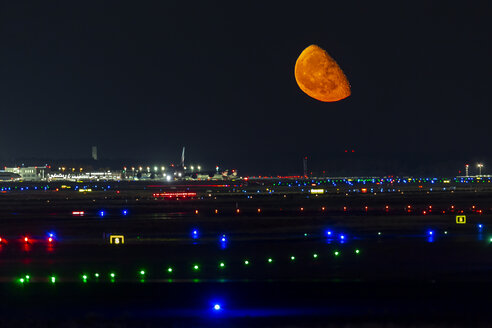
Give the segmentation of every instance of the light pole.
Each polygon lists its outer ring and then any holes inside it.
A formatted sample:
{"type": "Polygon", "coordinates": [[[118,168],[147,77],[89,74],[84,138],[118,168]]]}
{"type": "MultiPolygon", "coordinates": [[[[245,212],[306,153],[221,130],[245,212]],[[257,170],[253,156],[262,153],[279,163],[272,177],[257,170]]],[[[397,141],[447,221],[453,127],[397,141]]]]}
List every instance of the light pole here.
{"type": "Polygon", "coordinates": [[[465,164],[465,167],[466,177],[469,177],[469,164],[465,164]]]}
{"type": "Polygon", "coordinates": [[[482,174],[482,172],[483,164],[479,163],[480,164],[477,164],[479,171],[479,176],[483,175],[482,174]]]}

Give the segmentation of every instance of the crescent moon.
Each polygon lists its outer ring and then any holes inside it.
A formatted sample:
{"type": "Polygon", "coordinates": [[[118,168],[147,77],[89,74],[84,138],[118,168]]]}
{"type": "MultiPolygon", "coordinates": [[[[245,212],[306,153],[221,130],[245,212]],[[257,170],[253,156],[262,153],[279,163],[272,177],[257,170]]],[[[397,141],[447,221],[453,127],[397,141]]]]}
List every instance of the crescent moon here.
{"type": "Polygon", "coordinates": [[[302,51],[297,60],[295,66],[295,79],[300,89],[309,96],[323,102],[335,102],[346,98],[351,95],[350,85],[346,76],[333,58],[323,49],[316,45],[311,45],[302,51]]]}

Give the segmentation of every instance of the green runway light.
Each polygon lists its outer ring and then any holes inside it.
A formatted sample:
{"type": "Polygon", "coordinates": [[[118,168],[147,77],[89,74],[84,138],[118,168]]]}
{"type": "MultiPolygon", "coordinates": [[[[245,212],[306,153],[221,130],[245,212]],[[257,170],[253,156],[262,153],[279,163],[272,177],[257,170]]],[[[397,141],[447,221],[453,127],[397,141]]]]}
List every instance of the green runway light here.
{"type": "Polygon", "coordinates": [[[378,235],[381,235],[383,233],[379,232],[378,231],[378,235]]]}
{"type": "Polygon", "coordinates": [[[52,284],[54,284],[56,282],[56,278],[57,277],[53,276],[50,278],[52,284]]]}
{"type": "Polygon", "coordinates": [[[313,258],[316,258],[314,259],[318,258],[318,254],[314,253],[313,256],[313,258]]]}
{"type": "Polygon", "coordinates": [[[220,262],[219,266],[220,268],[224,268],[225,267],[225,263],[224,262],[220,262]]]}
{"type": "Polygon", "coordinates": [[[29,281],[30,277],[31,276],[27,275],[25,277],[26,281],[29,281]]]}
{"type": "Polygon", "coordinates": [[[99,273],[95,273],[95,277],[98,278],[99,278],[99,273]]]}
{"type": "Polygon", "coordinates": [[[489,241],[492,243],[492,236],[489,241]]]}
{"type": "Polygon", "coordinates": [[[304,236],[307,237],[309,235],[306,233],[304,233],[304,236]]]}
{"type": "Polygon", "coordinates": [[[295,256],[291,256],[290,258],[292,262],[293,261],[295,260],[295,256]]]}
{"type": "Polygon", "coordinates": [[[87,280],[88,276],[87,278],[87,275],[83,275],[82,278],[83,280],[87,280]]]}
{"type": "Polygon", "coordinates": [[[335,256],[339,256],[340,253],[337,251],[335,251],[334,254],[335,256]]]}
{"type": "Polygon", "coordinates": [[[173,272],[173,268],[172,267],[168,267],[167,271],[168,273],[172,273],[173,272]]]}
{"type": "Polygon", "coordinates": [[[273,261],[273,259],[272,258],[268,258],[268,263],[272,263],[273,261]]]}
{"type": "Polygon", "coordinates": [[[245,265],[249,265],[250,262],[247,260],[245,260],[244,263],[245,265]]]}
{"type": "Polygon", "coordinates": [[[113,278],[115,278],[115,273],[110,273],[110,277],[113,278]]]}
{"type": "Polygon", "coordinates": [[[25,282],[24,278],[20,278],[19,281],[19,282],[23,284],[25,282]]]}
{"type": "Polygon", "coordinates": [[[199,270],[199,265],[194,265],[193,268],[195,271],[199,270]]]}
{"type": "Polygon", "coordinates": [[[358,250],[357,248],[355,251],[356,254],[359,254],[360,252],[359,248],[358,250]]]}
{"type": "Polygon", "coordinates": [[[445,231],[444,230],[444,234],[447,234],[449,232],[445,231]]]}
{"type": "Polygon", "coordinates": [[[145,275],[145,271],[143,270],[141,270],[140,273],[140,275],[145,275]]]}

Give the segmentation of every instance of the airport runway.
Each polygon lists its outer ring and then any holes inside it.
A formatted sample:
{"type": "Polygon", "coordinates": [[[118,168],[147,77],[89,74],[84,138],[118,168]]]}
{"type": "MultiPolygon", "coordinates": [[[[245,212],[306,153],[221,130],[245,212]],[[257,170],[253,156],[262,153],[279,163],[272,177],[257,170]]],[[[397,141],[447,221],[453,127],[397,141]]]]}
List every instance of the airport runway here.
{"type": "Polygon", "coordinates": [[[0,278],[3,298],[2,320],[10,325],[28,311],[36,324],[60,325],[102,322],[134,325],[141,321],[151,326],[162,326],[164,322],[176,326],[229,324],[236,326],[266,325],[271,326],[326,324],[348,324],[359,326],[368,322],[401,325],[439,322],[459,325],[486,324],[492,273],[492,208],[488,194],[430,195],[426,194],[384,199],[376,196],[307,199],[299,196],[288,200],[198,200],[176,203],[153,201],[144,203],[113,201],[60,201],[41,206],[29,201],[17,211],[2,210],[0,225],[0,278]],[[124,244],[109,244],[110,234],[124,235],[124,244]],[[54,318],[49,314],[62,308],[66,316],[54,318]],[[456,224],[456,215],[466,215],[466,224],[456,224]]]}

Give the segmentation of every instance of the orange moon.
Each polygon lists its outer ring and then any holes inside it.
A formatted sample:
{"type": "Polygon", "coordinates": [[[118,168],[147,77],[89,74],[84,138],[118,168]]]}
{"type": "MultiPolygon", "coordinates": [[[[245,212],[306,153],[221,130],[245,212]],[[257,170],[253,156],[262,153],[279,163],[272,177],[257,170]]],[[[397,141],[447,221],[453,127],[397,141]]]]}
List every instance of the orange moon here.
{"type": "Polygon", "coordinates": [[[323,102],[334,102],[346,98],[351,95],[350,85],[345,75],[334,59],[323,49],[316,45],[311,45],[302,51],[297,60],[295,66],[295,78],[297,83],[301,90],[309,96],[323,102]]]}

